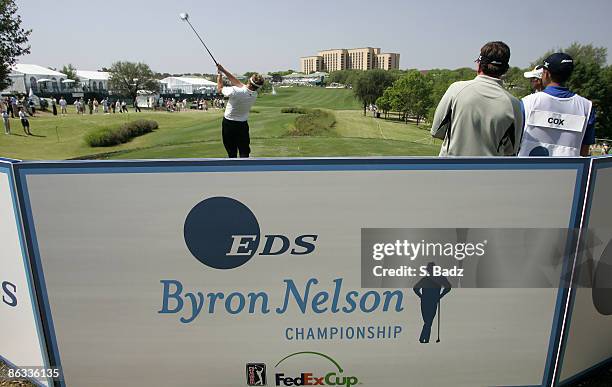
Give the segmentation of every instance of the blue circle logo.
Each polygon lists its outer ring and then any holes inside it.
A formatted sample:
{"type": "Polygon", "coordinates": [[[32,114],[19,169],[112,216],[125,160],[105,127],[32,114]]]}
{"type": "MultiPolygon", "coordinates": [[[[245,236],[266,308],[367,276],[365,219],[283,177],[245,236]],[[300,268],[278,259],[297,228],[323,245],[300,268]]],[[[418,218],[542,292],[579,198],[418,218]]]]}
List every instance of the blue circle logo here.
{"type": "Polygon", "coordinates": [[[260,239],[260,227],[254,214],[246,205],[234,199],[226,197],[212,197],[199,203],[189,212],[184,225],[184,237],[187,247],[195,258],[205,265],[217,269],[232,269],[243,265],[255,255],[260,239]],[[244,243],[245,240],[251,243],[244,243]]]}

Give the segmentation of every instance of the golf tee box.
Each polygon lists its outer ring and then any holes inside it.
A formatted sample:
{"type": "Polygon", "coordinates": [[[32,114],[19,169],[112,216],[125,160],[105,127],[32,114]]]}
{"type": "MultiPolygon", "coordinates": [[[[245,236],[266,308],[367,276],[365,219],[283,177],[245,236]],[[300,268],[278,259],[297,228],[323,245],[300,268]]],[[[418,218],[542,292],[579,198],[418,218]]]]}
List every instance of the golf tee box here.
{"type": "Polygon", "coordinates": [[[611,293],[612,241],[612,158],[481,158],[326,158],[296,159],[21,162],[0,160],[0,284],[0,357],[14,367],[61,370],[61,377],[40,378],[36,383],[49,386],[102,386],[169,385],[218,387],[316,385],[367,386],[549,386],[565,384],[612,359],[612,316],[611,293]],[[564,251],[556,286],[536,288],[467,288],[454,285],[441,301],[427,303],[428,287],[408,287],[362,287],[361,246],[363,230],[400,229],[449,230],[464,229],[556,229],[573,231],[558,247],[564,251]]]}

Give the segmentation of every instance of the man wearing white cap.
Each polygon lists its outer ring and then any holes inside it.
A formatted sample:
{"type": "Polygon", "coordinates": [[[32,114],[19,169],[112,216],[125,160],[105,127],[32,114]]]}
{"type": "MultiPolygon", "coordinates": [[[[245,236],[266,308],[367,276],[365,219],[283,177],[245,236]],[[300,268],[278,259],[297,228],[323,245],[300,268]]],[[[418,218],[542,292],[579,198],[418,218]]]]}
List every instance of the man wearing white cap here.
{"type": "Polygon", "coordinates": [[[544,90],[544,87],[542,81],[543,69],[543,65],[537,65],[532,71],[524,72],[524,77],[530,80],[532,89],[535,92],[539,92],[544,90]]]}
{"type": "Polygon", "coordinates": [[[235,158],[239,156],[242,158],[248,158],[250,153],[250,140],[248,118],[251,108],[258,96],[257,90],[261,88],[264,84],[264,78],[259,74],[252,75],[246,85],[244,84],[222,66],[218,63],[217,91],[225,97],[229,98],[222,123],[222,134],[223,142],[229,158],[235,158]],[[223,87],[223,82],[222,75],[226,75],[232,86],[228,87],[223,87]]]}

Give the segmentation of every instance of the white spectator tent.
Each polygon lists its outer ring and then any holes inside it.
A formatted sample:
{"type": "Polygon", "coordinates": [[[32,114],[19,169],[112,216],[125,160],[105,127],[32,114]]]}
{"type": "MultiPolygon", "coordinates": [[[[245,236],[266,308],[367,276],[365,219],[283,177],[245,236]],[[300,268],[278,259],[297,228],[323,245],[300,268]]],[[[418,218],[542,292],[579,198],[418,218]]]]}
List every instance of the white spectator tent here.
{"type": "Polygon", "coordinates": [[[204,78],[192,77],[168,77],[160,80],[161,92],[165,93],[193,94],[197,92],[204,93],[208,90],[213,91],[216,87],[216,83],[204,78]]]}
{"type": "Polygon", "coordinates": [[[108,91],[108,82],[111,74],[107,72],[97,71],[77,70],[76,72],[80,82],[87,90],[95,92],[100,91],[108,91]]]}
{"type": "Polygon", "coordinates": [[[30,89],[34,94],[40,91],[59,92],[63,84],[62,80],[66,79],[66,75],[62,73],[49,69],[45,67],[33,64],[16,64],[9,75],[9,79],[13,82],[3,93],[7,93],[30,94],[30,89]],[[48,79],[48,82],[37,82],[43,79],[48,79]]]}
{"type": "Polygon", "coordinates": [[[307,74],[297,73],[293,73],[282,77],[282,84],[308,85],[312,85],[321,84],[326,76],[329,74],[321,72],[317,72],[315,73],[307,74]]]}

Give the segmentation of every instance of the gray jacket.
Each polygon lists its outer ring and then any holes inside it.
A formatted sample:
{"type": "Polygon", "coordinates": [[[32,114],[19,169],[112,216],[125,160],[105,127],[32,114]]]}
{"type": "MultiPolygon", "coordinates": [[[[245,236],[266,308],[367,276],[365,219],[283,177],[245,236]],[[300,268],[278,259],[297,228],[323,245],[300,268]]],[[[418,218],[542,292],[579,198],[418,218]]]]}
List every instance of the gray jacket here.
{"type": "Polygon", "coordinates": [[[457,82],[450,86],[437,107],[431,131],[432,136],[444,140],[439,156],[512,156],[517,154],[519,149],[524,120],[520,101],[505,90],[500,79],[479,75],[474,80],[457,82]]]}

